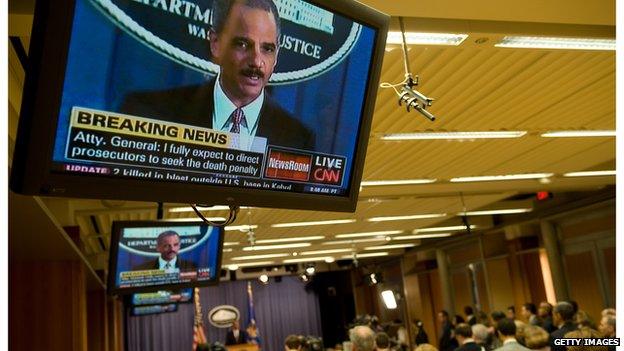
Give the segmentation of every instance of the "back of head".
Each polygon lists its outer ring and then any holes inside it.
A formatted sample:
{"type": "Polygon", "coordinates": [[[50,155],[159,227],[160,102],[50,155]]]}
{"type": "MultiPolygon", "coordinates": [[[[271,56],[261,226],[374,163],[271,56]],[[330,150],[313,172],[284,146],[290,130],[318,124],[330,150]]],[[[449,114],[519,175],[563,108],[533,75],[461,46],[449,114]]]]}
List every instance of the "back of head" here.
{"type": "Polygon", "coordinates": [[[356,326],[350,330],[350,340],[352,343],[354,351],[373,351],[375,348],[375,335],[372,329],[366,326],[356,326]]]}
{"type": "Polygon", "coordinates": [[[299,336],[297,335],[293,335],[291,334],[286,337],[285,341],[285,345],[286,349],[291,350],[295,350],[299,349],[301,345],[301,341],[299,336]]]}
{"type": "Polygon", "coordinates": [[[616,310],[613,308],[605,308],[601,313],[601,314],[603,317],[609,315],[615,317],[616,313],[616,310]]]}
{"type": "MultiPolygon", "coordinates": [[[[569,332],[564,335],[565,338],[600,338],[602,337],[599,332],[590,328],[585,327],[569,332]]],[[[567,349],[569,351],[607,351],[609,346],[586,346],[568,346],[567,349]]]]}
{"type": "Polygon", "coordinates": [[[574,317],[575,312],[573,307],[574,306],[567,302],[560,302],[555,305],[553,312],[559,314],[564,321],[572,321],[574,317]]]}
{"type": "Polygon", "coordinates": [[[516,333],[516,326],[515,321],[509,318],[504,318],[500,320],[499,320],[497,324],[496,328],[503,336],[507,336],[507,337],[511,336],[515,337],[516,333]]]}
{"type": "Polygon", "coordinates": [[[524,304],[523,307],[532,314],[537,314],[537,309],[535,305],[535,304],[529,302],[524,304]]]}
{"type": "Polygon", "coordinates": [[[553,307],[551,304],[545,301],[542,301],[539,306],[540,314],[544,316],[551,316],[553,307]]]}
{"type": "Polygon", "coordinates": [[[455,328],[455,335],[460,336],[464,338],[471,338],[473,334],[472,329],[470,325],[466,323],[459,323],[455,328]]]}
{"type": "Polygon", "coordinates": [[[483,343],[487,340],[489,335],[489,331],[487,326],[483,324],[476,324],[471,327],[472,331],[473,337],[477,343],[483,343]]]}
{"type": "Polygon", "coordinates": [[[525,327],[524,334],[525,347],[532,349],[538,349],[543,348],[549,345],[549,334],[545,330],[537,326],[529,325],[525,327]]]}
{"type": "Polygon", "coordinates": [[[498,322],[506,317],[504,312],[500,311],[493,311],[491,314],[492,320],[495,322],[493,323],[498,323],[498,322]]]}
{"type": "Polygon", "coordinates": [[[430,344],[422,344],[420,345],[413,350],[415,351],[438,351],[438,349],[432,345],[430,344]]]}
{"type": "Polygon", "coordinates": [[[376,336],[375,341],[378,349],[388,349],[390,345],[389,336],[384,332],[380,332],[376,334],[376,336]]]}
{"type": "Polygon", "coordinates": [[[464,314],[467,315],[472,315],[473,313],[473,308],[470,306],[465,306],[464,309],[464,314]]]}

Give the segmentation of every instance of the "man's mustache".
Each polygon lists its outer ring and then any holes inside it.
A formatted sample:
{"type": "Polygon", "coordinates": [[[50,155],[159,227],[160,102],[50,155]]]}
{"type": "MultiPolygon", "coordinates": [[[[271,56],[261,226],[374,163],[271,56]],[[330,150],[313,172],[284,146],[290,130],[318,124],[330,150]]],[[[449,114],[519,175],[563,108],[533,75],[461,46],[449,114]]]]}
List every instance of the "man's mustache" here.
{"type": "Polygon", "coordinates": [[[250,67],[241,70],[241,74],[248,77],[256,76],[260,78],[264,78],[264,72],[258,68],[250,67]]]}

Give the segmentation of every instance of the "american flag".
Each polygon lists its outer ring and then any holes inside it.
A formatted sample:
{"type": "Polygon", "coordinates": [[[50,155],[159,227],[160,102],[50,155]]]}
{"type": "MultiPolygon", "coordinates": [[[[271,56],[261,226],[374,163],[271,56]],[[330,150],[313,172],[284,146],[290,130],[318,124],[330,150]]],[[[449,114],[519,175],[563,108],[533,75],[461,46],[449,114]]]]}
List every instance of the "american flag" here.
{"type": "Polygon", "coordinates": [[[200,299],[199,294],[199,288],[194,288],[195,313],[193,332],[193,351],[197,350],[198,345],[207,343],[207,339],[205,333],[203,325],[203,315],[201,309],[200,299]]]}

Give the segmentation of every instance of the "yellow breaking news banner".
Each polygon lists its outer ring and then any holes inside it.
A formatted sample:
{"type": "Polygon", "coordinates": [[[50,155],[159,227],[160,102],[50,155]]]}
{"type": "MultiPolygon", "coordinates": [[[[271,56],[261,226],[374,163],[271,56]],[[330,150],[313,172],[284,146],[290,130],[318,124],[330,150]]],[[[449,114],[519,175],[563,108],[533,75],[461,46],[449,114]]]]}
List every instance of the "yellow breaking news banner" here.
{"type": "MultiPolygon", "coordinates": [[[[106,111],[80,107],[72,107],[70,127],[73,127],[138,137],[143,137],[162,140],[222,148],[232,148],[230,134],[205,128],[199,128],[186,125],[128,115],[106,111]]],[[[208,116],[205,118],[212,118],[208,116]]]]}

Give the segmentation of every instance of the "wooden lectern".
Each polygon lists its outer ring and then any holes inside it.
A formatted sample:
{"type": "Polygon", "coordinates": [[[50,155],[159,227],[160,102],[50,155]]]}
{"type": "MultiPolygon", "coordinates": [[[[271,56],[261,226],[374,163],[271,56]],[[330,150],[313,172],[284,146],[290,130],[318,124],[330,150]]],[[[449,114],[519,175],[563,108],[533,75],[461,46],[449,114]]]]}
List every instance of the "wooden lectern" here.
{"type": "Polygon", "coordinates": [[[248,343],[250,344],[243,344],[229,345],[225,348],[229,351],[259,351],[260,349],[257,344],[252,344],[248,343]]]}

